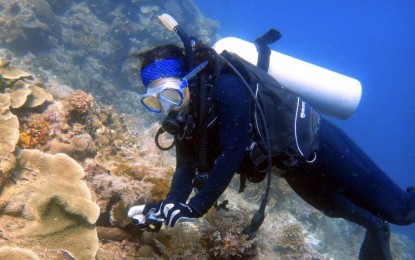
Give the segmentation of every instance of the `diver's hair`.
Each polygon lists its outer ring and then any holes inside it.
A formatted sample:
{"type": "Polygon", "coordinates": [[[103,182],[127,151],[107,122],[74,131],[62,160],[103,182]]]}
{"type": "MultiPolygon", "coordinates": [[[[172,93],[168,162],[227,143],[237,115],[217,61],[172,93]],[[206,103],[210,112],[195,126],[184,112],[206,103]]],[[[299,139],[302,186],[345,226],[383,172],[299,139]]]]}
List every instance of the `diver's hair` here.
{"type": "Polygon", "coordinates": [[[173,44],[167,44],[169,45],[164,45],[155,47],[147,51],[133,55],[137,57],[141,60],[142,64],[141,65],[141,70],[148,65],[154,62],[166,59],[178,59],[185,63],[185,59],[184,50],[181,48],[173,44]]]}

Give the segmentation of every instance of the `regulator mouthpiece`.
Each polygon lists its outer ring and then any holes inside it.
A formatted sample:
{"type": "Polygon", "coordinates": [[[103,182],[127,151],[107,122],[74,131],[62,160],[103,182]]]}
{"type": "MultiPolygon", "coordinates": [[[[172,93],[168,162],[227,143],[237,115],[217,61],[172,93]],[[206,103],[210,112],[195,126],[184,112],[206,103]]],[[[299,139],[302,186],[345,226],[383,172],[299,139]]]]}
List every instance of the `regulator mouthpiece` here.
{"type": "Polygon", "coordinates": [[[173,17],[168,14],[163,14],[159,16],[158,15],[159,20],[163,23],[166,28],[171,31],[174,31],[179,24],[178,23],[173,17]]]}

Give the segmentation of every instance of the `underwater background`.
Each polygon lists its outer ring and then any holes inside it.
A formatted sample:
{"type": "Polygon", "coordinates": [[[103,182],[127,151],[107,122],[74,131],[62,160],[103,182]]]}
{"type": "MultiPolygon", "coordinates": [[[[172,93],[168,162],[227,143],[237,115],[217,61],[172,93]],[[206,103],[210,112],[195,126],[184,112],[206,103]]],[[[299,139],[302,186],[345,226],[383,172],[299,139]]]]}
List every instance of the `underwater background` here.
{"type": "MultiPolygon", "coordinates": [[[[256,239],[248,240],[240,233],[256,210],[264,192],[264,184],[249,184],[244,194],[237,194],[239,180],[237,175],[221,199],[229,199],[229,211],[213,210],[194,223],[187,223],[173,229],[164,229],[157,233],[148,233],[137,229],[126,216],[129,206],[162,200],[167,192],[175,164],[174,152],[161,152],[155,146],[153,137],[160,126],[160,118],[145,111],[139,101],[144,90],[139,77],[139,62],[129,55],[161,44],[181,42],[175,33],[167,31],[156,17],[166,12],[177,19],[187,32],[210,45],[222,37],[233,36],[252,41],[271,28],[279,29],[283,36],[271,49],[361,80],[363,88],[362,100],[355,114],[348,120],[329,119],[339,124],[402,189],[415,184],[414,166],[415,122],[415,92],[413,88],[415,65],[415,3],[408,1],[366,1],[362,2],[330,1],[303,1],[137,0],[0,0],[0,259],[288,259],[356,259],[365,233],[363,228],[340,219],[328,218],[305,203],[278,177],[272,178],[272,193],[267,209],[267,216],[256,239]]],[[[393,227],[391,246],[394,259],[415,259],[415,229],[414,225],[407,227],[393,227]]]]}

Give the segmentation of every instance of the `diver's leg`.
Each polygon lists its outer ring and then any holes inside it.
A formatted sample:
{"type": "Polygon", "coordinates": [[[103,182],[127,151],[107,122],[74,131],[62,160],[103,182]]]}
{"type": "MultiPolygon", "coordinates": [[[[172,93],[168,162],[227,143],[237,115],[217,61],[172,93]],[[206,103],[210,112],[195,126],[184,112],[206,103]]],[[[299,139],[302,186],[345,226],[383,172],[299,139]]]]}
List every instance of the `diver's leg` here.
{"type": "Polygon", "coordinates": [[[390,247],[390,231],[388,223],[366,211],[367,210],[362,209],[343,197],[337,197],[336,199],[338,204],[337,208],[332,210],[332,214],[339,216],[347,220],[363,226],[366,230],[365,237],[360,250],[359,257],[360,260],[391,260],[392,258],[390,247]]]}
{"type": "Polygon", "coordinates": [[[378,230],[366,230],[366,235],[360,250],[359,257],[360,260],[368,260],[389,259],[393,259],[390,250],[390,246],[389,242],[390,238],[390,231],[388,223],[383,223],[383,226],[380,226],[378,230]]]}
{"type": "Polygon", "coordinates": [[[336,188],[341,194],[361,207],[368,210],[374,214],[389,222],[400,225],[406,225],[415,222],[415,193],[403,191],[352,141],[338,128],[325,120],[321,121],[321,142],[316,163],[311,166],[304,166],[313,168],[321,173],[330,184],[336,186],[336,188]]]}
{"type": "Polygon", "coordinates": [[[340,217],[366,228],[366,235],[360,251],[359,258],[363,260],[392,259],[389,244],[390,233],[388,224],[368,211],[361,208],[346,198],[336,192],[330,184],[325,182],[324,178],[312,172],[302,171],[293,171],[288,173],[284,176],[288,183],[298,195],[311,205],[321,211],[326,215],[332,217],[340,217]]]}

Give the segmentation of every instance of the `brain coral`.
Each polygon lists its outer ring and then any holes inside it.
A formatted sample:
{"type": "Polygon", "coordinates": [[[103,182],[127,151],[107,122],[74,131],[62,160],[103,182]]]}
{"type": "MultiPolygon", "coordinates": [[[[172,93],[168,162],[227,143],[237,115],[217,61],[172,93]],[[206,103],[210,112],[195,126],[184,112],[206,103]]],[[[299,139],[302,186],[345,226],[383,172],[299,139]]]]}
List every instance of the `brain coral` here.
{"type": "Polygon", "coordinates": [[[94,259],[98,248],[98,240],[95,223],[98,218],[100,210],[93,200],[88,187],[83,180],[84,174],[82,167],[76,161],[64,154],[48,155],[36,150],[22,150],[19,155],[17,168],[14,173],[15,183],[9,183],[4,188],[0,201],[0,229],[3,230],[2,236],[8,241],[12,241],[12,246],[27,248],[35,252],[41,250],[64,250],[77,259],[94,259]]]}

